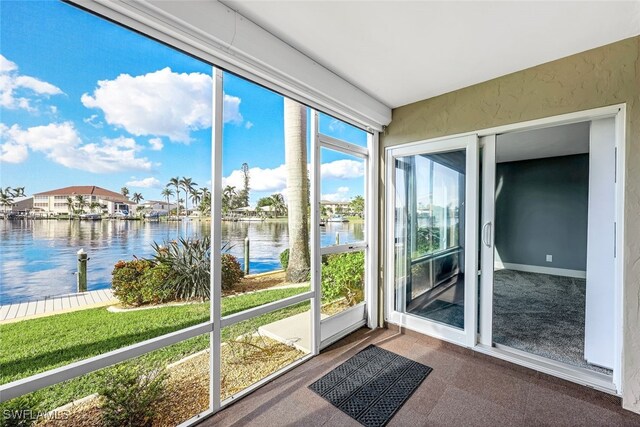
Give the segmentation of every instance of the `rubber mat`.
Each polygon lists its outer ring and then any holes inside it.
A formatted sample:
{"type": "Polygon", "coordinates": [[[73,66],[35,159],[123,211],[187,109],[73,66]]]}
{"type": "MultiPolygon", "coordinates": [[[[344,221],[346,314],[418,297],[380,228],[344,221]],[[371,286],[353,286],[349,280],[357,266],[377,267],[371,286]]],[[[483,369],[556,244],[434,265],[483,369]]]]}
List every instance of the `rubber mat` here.
{"type": "Polygon", "coordinates": [[[308,387],[315,392],[361,424],[368,427],[385,426],[429,374],[432,368],[371,344],[308,387]]]}

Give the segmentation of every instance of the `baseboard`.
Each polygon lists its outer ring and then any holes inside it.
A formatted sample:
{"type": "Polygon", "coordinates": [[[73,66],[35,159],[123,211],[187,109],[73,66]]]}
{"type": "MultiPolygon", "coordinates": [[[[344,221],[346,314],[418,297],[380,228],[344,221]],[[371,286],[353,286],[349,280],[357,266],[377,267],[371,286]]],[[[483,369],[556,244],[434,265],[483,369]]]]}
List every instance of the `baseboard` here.
{"type": "Polygon", "coordinates": [[[544,274],[568,277],[586,279],[586,271],[576,270],[529,265],[499,262],[495,262],[495,269],[504,269],[527,272],[544,274]]]}

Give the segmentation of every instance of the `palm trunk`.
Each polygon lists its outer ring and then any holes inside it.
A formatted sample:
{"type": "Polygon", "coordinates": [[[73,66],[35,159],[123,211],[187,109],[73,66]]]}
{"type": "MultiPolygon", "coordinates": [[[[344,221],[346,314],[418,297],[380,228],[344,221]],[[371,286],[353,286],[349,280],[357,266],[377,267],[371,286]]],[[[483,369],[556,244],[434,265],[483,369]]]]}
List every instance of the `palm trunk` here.
{"type": "Polygon", "coordinates": [[[306,107],[292,100],[284,98],[285,158],[287,173],[287,189],[289,244],[289,262],[286,274],[287,281],[294,283],[300,283],[308,280],[310,269],[309,236],[307,207],[308,193],[307,152],[306,135],[306,107]]]}

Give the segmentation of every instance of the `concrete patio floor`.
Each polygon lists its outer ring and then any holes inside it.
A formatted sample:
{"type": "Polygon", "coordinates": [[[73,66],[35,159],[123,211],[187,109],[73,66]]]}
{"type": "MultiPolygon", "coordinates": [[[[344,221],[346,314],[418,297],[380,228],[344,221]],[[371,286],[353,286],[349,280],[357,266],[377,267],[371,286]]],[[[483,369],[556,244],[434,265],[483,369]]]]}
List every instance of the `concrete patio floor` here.
{"type": "MultiPolygon", "coordinates": [[[[260,334],[275,340],[294,347],[306,353],[310,353],[311,331],[310,310],[302,313],[282,319],[272,323],[259,327],[258,331],[260,334]]],[[[321,319],[327,318],[327,315],[321,313],[321,319]]]]}
{"type": "Polygon", "coordinates": [[[368,330],[363,328],[348,336],[325,350],[318,356],[280,377],[200,424],[204,426],[356,426],[360,425],[306,387],[368,345],[374,344],[430,366],[433,371],[394,417],[389,426],[617,426],[640,426],[640,416],[622,409],[618,398],[499,360],[450,344],[411,332],[401,334],[391,329],[368,330]]]}

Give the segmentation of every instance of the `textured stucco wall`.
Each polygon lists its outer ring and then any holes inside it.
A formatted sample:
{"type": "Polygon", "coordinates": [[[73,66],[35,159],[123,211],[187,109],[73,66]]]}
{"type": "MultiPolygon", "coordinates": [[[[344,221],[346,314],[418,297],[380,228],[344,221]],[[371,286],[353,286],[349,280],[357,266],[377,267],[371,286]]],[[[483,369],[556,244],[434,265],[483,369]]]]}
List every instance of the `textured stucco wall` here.
{"type": "MultiPolygon", "coordinates": [[[[635,37],[511,74],[453,92],[394,109],[392,121],[381,139],[383,147],[546,117],[621,103],[627,104],[626,143],[625,234],[624,287],[623,407],[640,413],[640,37],[635,37]]],[[[384,199],[384,150],[381,150],[381,194],[384,199]]]]}

